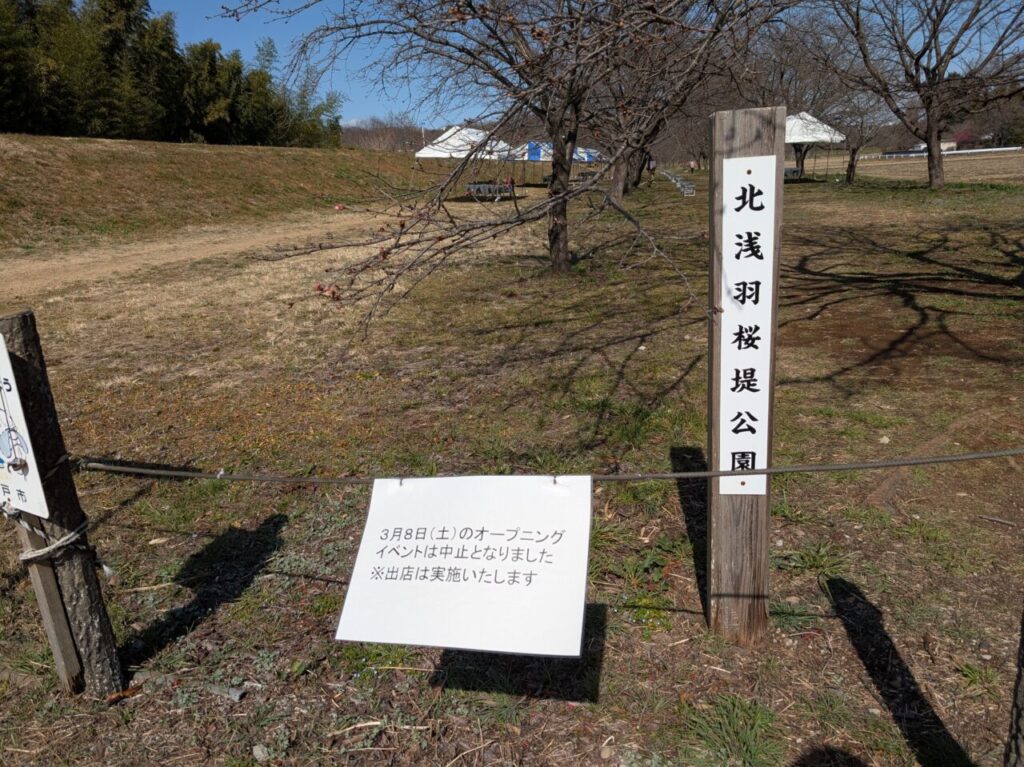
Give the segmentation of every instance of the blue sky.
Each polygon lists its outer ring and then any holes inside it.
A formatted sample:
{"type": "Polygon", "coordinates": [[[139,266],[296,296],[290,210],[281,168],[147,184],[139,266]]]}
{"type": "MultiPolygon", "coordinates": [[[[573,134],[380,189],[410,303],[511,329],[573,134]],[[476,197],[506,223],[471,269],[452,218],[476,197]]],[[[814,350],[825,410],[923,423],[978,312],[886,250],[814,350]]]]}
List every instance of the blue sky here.
{"type": "MultiPolygon", "coordinates": [[[[264,12],[244,17],[238,21],[217,16],[222,3],[206,0],[149,0],[154,15],[172,12],[175,16],[178,39],[181,46],[211,38],[220,43],[225,52],[238,49],[245,61],[251,62],[255,59],[257,42],[267,37],[275,40],[282,62],[288,61],[293,41],[315,27],[324,13],[315,7],[295,18],[286,21],[264,12]]],[[[328,72],[321,84],[321,90],[337,90],[344,98],[341,110],[343,125],[374,116],[385,117],[391,112],[400,112],[411,108],[421,94],[395,87],[394,92],[383,95],[359,76],[359,71],[367,62],[371,53],[367,47],[355,49],[346,62],[340,62],[332,72],[328,72]]],[[[458,122],[465,117],[461,109],[447,114],[422,111],[414,114],[423,124],[432,127],[458,122]]]]}

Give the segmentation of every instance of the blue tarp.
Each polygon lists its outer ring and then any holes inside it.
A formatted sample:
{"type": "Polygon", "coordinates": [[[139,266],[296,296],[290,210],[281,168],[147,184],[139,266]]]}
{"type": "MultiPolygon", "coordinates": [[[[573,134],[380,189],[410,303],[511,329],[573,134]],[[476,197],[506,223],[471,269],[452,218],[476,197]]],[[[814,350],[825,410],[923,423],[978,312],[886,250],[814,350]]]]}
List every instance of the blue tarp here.
{"type": "MultiPolygon", "coordinates": [[[[538,142],[530,141],[518,150],[516,159],[523,159],[533,161],[550,161],[552,154],[552,144],[548,142],[538,142]]],[[[574,149],[573,162],[588,163],[599,162],[602,158],[598,150],[580,147],[574,149]]]]}

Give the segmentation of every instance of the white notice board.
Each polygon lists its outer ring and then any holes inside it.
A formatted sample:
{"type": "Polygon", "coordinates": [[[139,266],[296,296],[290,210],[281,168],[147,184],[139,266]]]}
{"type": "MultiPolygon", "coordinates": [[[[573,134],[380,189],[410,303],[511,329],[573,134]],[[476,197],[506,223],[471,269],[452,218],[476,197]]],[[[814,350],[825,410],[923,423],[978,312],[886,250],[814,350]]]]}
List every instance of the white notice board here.
{"type": "Polygon", "coordinates": [[[391,643],[534,655],[578,657],[581,652],[591,516],[591,480],[589,476],[491,476],[375,480],[365,528],[336,634],[338,640],[391,643]]]}
{"type": "MultiPolygon", "coordinates": [[[[776,155],[724,159],[721,185],[722,233],[720,370],[718,426],[718,470],[727,471],[763,468],[767,466],[769,447],[769,425],[775,265],[776,155]]],[[[766,475],[719,478],[719,494],[762,495],[767,493],[766,475]]]]}
{"type": "Polygon", "coordinates": [[[40,468],[34,455],[5,339],[0,334],[0,503],[7,502],[15,509],[43,518],[49,518],[41,481],[40,468]]]}

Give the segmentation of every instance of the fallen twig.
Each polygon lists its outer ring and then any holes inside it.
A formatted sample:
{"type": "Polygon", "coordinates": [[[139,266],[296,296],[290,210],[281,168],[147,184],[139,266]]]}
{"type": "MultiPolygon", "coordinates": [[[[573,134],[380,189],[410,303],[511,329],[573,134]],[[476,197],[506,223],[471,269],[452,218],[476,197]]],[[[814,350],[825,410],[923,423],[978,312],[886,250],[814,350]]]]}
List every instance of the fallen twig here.
{"type": "Polygon", "coordinates": [[[494,742],[493,739],[481,744],[481,745],[474,747],[463,752],[458,755],[443,767],[451,767],[461,758],[469,754],[480,750],[490,745],[494,742]]]}
{"type": "Polygon", "coordinates": [[[369,727],[378,726],[385,726],[385,722],[378,720],[374,720],[356,724],[340,730],[327,733],[326,737],[337,737],[353,730],[369,727]]]}
{"type": "Polygon", "coordinates": [[[984,520],[1014,528],[1018,526],[1016,524],[1007,520],[985,515],[977,515],[979,519],[984,520]]]}

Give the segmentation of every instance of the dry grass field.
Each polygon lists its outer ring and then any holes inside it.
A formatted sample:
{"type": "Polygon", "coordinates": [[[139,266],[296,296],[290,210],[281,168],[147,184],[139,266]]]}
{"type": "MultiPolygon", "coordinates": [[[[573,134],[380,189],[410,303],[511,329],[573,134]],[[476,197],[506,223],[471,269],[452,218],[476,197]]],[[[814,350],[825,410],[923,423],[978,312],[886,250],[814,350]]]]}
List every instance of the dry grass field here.
{"type": "MultiPolygon", "coordinates": [[[[1024,151],[1006,154],[990,155],[985,154],[948,156],[943,159],[947,183],[995,183],[1024,184],[1024,151]]],[[[918,182],[927,181],[927,164],[924,158],[863,160],[859,164],[858,172],[866,176],[918,182]]],[[[839,159],[837,171],[843,171],[843,159],[839,159]]]]}
{"type": "MultiPolygon", "coordinates": [[[[581,661],[557,661],[332,641],[368,500],[367,489],[141,480],[82,472],[75,477],[99,554],[117,573],[104,590],[135,694],[116,704],[60,695],[12,528],[0,528],[0,763],[12,765],[551,765],[812,767],[816,765],[999,765],[1006,732],[1024,586],[1024,460],[1006,460],[886,471],[784,476],[773,480],[771,634],[753,648],[731,647],[707,631],[702,616],[705,487],[699,482],[596,485],[585,644],[581,661]]],[[[705,441],[706,176],[697,176],[698,198],[683,198],[663,179],[629,199],[629,208],[663,244],[671,263],[621,244],[597,249],[569,275],[554,276],[544,267],[544,230],[532,229],[462,258],[361,332],[362,307],[333,302],[313,290],[362,250],[311,250],[309,243],[359,242],[380,222],[354,197],[355,210],[318,212],[308,200],[223,212],[221,245],[188,258],[141,258],[123,271],[59,272],[60,257],[121,262],[126,241],[75,222],[54,226],[30,196],[0,211],[10,241],[32,246],[3,256],[11,276],[53,265],[50,283],[5,280],[0,311],[34,307],[69,448],[76,454],[206,469],[359,476],[662,471],[702,465],[705,441]],[[255,218],[278,233],[253,240],[255,218]]],[[[918,185],[872,179],[851,188],[829,183],[786,186],[775,441],[778,464],[865,460],[1023,445],[1024,186],[961,184],[935,195],[918,185]]],[[[210,224],[168,202],[169,211],[147,207],[136,235],[164,255],[188,245],[189,227],[210,224]]],[[[576,234],[581,250],[629,232],[610,216],[576,234]]],[[[121,206],[81,202],[84,221],[116,217],[121,206]]],[[[238,150],[198,148],[196,163],[238,150]]],[[[277,150],[245,150],[278,168],[277,150]]],[[[60,141],[32,139],[42,157],[60,141]]],[[[104,187],[102,174],[79,181],[104,187]]]]}

